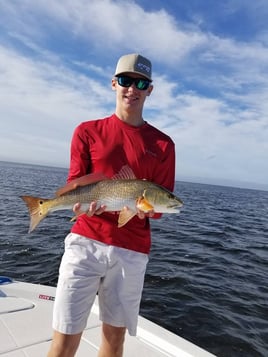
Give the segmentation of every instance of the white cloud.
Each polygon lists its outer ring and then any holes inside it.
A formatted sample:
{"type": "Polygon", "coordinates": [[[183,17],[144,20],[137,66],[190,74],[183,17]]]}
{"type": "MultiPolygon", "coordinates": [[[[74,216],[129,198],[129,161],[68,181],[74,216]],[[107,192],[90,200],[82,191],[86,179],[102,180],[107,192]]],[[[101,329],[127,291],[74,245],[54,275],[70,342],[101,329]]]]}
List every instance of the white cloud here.
{"type": "Polygon", "coordinates": [[[194,32],[188,32],[181,30],[173,17],[163,10],[152,12],[147,12],[137,5],[132,1],[91,0],[90,2],[82,0],[73,1],[69,0],[64,1],[46,0],[40,0],[36,2],[29,0],[24,2],[14,1],[13,5],[9,4],[2,4],[2,11],[6,17],[5,21],[8,28],[10,19],[18,32],[34,37],[36,40],[39,35],[42,39],[46,33],[40,33],[35,18],[41,19],[41,22],[47,26],[51,25],[55,22],[59,28],[68,28],[68,32],[73,36],[77,38],[82,38],[97,50],[103,50],[103,45],[108,50],[114,53],[116,48],[120,47],[123,53],[131,48],[134,50],[140,49],[156,57],[161,61],[171,64],[183,57],[193,49],[206,41],[206,37],[202,33],[194,32]],[[11,19],[14,15],[16,9],[15,21],[11,19]],[[29,8],[32,8],[29,14],[29,8]]]}
{"type": "MultiPolygon", "coordinates": [[[[25,160],[36,161],[53,161],[62,166],[61,160],[57,160],[58,156],[51,155],[49,151],[54,147],[56,153],[58,146],[63,145],[65,150],[59,150],[64,156],[69,150],[70,137],[75,125],[80,122],[107,114],[107,106],[114,107],[114,95],[111,91],[108,84],[104,86],[94,80],[73,72],[58,63],[52,63],[33,60],[22,56],[14,51],[0,47],[0,82],[1,92],[0,99],[1,121],[0,125],[1,133],[6,135],[4,145],[11,154],[14,150],[13,156],[17,155],[20,160],[25,156],[25,160]]],[[[6,151],[2,151],[1,155],[6,156],[6,151]]],[[[64,165],[69,162],[65,160],[64,165]]]]}
{"type": "Polygon", "coordinates": [[[195,176],[252,181],[268,183],[268,149],[267,145],[268,83],[267,75],[268,50],[264,42],[238,42],[230,38],[222,38],[218,35],[201,32],[197,26],[187,26],[164,10],[147,12],[133,1],[110,1],[106,0],[92,1],[45,1],[16,1],[0,3],[0,14],[2,25],[0,56],[0,114],[1,118],[0,129],[5,136],[1,143],[7,150],[1,150],[0,160],[10,152],[10,157],[25,161],[55,162],[61,166],[68,164],[69,144],[73,129],[81,121],[104,116],[114,111],[114,94],[110,87],[110,79],[114,69],[114,61],[124,52],[138,50],[151,57],[154,65],[154,90],[146,105],[146,119],[169,134],[177,145],[177,176],[195,176]],[[56,42],[55,35],[59,36],[56,42]]]}

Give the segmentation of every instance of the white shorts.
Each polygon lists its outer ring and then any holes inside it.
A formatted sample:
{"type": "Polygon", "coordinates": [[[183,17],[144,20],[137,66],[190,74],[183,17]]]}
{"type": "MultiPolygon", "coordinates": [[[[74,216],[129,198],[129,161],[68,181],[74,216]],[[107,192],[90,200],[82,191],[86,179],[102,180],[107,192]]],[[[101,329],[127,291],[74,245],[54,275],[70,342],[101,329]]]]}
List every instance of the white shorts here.
{"type": "Polygon", "coordinates": [[[97,293],[98,292],[100,314],[100,320],[110,325],[118,327],[126,327],[131,335],[136,335],[138,317],[145,272],[148,261],[148,255],[109,245],[72,233],[65,238],[65,250],[60,266],[59,277],[54,306],[53,321],[53,327],[55,330],[65,334],[76,334],[82,332],[86,326],[89,314],[97,293]]]}

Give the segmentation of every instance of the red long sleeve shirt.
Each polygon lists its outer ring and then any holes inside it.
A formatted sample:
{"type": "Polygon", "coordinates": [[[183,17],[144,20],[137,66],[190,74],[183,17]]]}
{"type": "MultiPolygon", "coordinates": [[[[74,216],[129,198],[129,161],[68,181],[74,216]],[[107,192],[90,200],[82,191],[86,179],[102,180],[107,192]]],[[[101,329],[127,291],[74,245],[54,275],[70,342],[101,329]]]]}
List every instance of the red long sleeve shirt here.
{"type": "MultiPolygon", "coordinates": [[[[101,172],[108,177],[115,176],[126,164],[130,167],[138,179],[145,179],[161,185],[173,192],[174,187],[175,165],[175,147],[173,141],[165,134],[147,123],[139,127],[135,127],[125,123],[114,114],[106,118],[81,123],[75,130],[72,138],[70,167],[67,182],[89,173],[101,172]]],[[[103,214],[90,217],[84,215],[80,215],[70,231],[107,244],[148,254],[150,250],[151,242],[149,218],[141,219],[136,216],[129,221],[126,225],[120,228],[117,227],[118,215],[105,212],[103,214]]]]}

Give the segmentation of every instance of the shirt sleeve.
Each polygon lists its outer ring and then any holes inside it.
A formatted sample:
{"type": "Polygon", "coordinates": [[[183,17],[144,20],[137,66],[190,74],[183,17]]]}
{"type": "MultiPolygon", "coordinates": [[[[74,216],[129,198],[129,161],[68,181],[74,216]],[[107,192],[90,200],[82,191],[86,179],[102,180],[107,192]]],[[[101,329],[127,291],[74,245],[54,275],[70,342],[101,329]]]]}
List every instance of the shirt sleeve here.
{"type": "MultiPolygon", "coordinates": [[[[155,181],[158,184],[164,187],[170,191],[173,192],[175,185],[175,145],[172,140],[168,144],[163,156],[161,164],[158,165],[158,169],[156,173],[154,173],[155,181]]],[[[152,217],[156,219],[161,218],[162,214],[161,213],[157,213],[152,217]]]]}
{"type": "Polygon", "coordinates": [[[167,150],[166,150],[162,161],[162,165],[160,165],[158,174],[157,175],[158,179],[157,183],[166,188],[170,191],[173,192],[175,185],[175,144],[171,141],[168,145],[167,150]]]}
{"type": "Polygon", "coordinates": [[[70,156],[70,166],[68,175],[67,182],[69,182],[77,178],[90,173],[91,167],[91,163],[89,143],[87,138],[85,132],[82,127],[81,123],[74,131],[71,143],[70,156]]]}

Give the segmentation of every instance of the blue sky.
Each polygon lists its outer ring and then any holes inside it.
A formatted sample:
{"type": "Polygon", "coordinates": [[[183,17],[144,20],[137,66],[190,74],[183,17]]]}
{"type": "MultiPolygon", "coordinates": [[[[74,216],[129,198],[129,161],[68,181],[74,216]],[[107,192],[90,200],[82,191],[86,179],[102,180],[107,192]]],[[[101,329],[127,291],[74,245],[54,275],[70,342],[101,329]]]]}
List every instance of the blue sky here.
{"type": "Polygon", "coordinates": [[[120,1],[102,0],[15,0],[0,2],[0,160],[68,167],[70,141],[74,129],[80,122],[103,117],[115,111],[115,96],[110,84],[117,60],[123,54],[137,52],[151,59],[153,66],[154,91],[147,101],[144,117],[148,122],[169,134],[176,143],[176,179],[181,180],[262,188],[268,189],[268,6],[267,0],[246,1],[242,0],[217,1],[213,0],[153,0],[120,1]]]}

